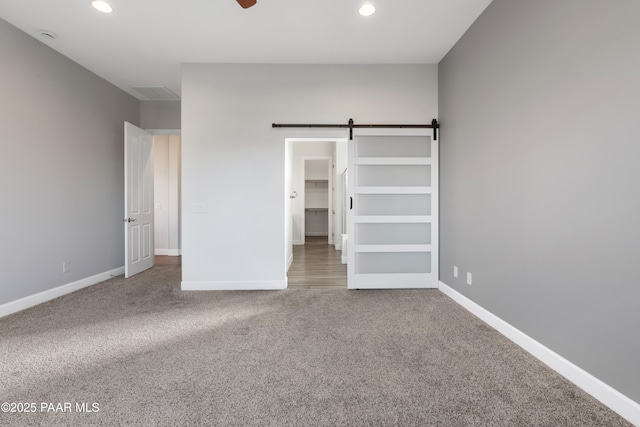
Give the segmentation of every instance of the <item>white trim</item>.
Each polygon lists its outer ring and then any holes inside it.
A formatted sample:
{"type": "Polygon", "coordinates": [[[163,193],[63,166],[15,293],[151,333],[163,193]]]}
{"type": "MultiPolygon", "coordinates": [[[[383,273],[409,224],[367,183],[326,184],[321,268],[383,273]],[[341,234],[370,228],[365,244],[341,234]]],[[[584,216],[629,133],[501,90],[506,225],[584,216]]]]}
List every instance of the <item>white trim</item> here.
{"type": "Polygon", "coordinates": [[[634,401],[584,370],[551,350],[545,346],[522,332],[440,281],[439,290],[512,341],[586,392],[635,425],[640,425],[640,404],[634,401]]]}
{"type": "Polygon", "coordinates": [[[334,246],[336,251],[340,251],[342,250],[342,246],[341,243],[336,243],[334,246]]]}
{"type": "Polygon", "coordinates": [[[287,266],[286,271],[288,272],[293,262],[293,252],[289,257],[288,261],[287,262],[287,266]]]}
{"type": "Polygon", "coordinates": [[[306,232],[305,236],[313,237],[317,237],[328,236],[328,232],[306,232]]]}
{"type": "Polygon", "coordinates": [[[181,256],[181,250],[179,249],[155,249],[154,252],[155,255],[168,256],[181,256]]]}
{"type": "Polygon", "coordinates": [[[304,241],[300,240],[293,240],[292,243],[294,245],[303,245],[305,244],[304,241]]]}
{"type": "Polygon", "coordinates": [[[430,158],[433,159],[431,167],[431,180],[430,184],[434,189],[435,198],[432,194],[431,199],[432,204],[431,206],[430,217],[431,245],[436,249],[431,252],[431,272],[435,275],[436,281],[436,287],[439,286],[439,240],[439,226],[440,222],[439,211],[440,213],[439,202],[440,189],[439,180],[439,141],[432,138],[430,138],[431,146],[430,158]]]}
{"type": "Polygon", "coordinates": [[[124,274],[124,266],[116,269],[102,273],[51,289],[10,302],[0,306],[0,318],[32,307],[76,291],[124,274]]]}
{"type": "Polygon", "coordinates": [[[184,281],[181,282],[181,290],[186,291],[198,291],[221,290],[281,290],[287,288],[287,280],[278,280],[274,281],[198,281],[194,282],[184,281]]]}
{"type": "Polygon", "coordinates": [[[341,262],[342,264],[347,265],[347,257],[348,256],[344,255],[342,256],[341,257],[341,262]]]}

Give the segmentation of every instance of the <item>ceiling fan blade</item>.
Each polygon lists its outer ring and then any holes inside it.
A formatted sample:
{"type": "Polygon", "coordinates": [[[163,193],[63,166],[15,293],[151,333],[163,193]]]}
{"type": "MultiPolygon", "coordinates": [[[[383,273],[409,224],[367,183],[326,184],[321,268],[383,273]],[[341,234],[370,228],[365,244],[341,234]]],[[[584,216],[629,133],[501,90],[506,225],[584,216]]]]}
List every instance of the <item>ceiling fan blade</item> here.
{"type": "Polygon", "coordinates": [[[237,0],[238,4],[239,3],[242,8],[246,9],[253,6],[257,3],[257,0],[237,0]]]}

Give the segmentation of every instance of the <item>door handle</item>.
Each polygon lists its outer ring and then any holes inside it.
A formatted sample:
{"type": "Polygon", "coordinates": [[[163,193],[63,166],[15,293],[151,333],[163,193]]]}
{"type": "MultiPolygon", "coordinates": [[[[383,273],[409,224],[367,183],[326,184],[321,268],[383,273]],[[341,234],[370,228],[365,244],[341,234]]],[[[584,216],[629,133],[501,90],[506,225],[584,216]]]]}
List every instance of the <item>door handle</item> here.
{"type": "Polygon", "coordinates": [[[122,221],[130,223],[133,222],[137,221],[137,219],[127,218],[126,218],[122,221]]]}
{"type": "Polygon", "coordinates": [[[350,210],[354,209],[353,208],[353,197],[350,197],[350,210]]]}

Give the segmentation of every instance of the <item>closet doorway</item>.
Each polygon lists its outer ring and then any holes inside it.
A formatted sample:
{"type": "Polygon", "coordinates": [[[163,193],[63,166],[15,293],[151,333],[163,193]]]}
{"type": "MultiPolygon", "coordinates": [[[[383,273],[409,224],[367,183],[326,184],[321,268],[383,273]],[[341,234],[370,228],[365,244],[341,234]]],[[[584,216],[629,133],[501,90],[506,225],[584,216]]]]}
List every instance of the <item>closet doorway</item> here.
{"type": "Polygon", "coordinates": [[[288,138],[285,142],[284,154],[285,158],[285,258],[290,266],[292,246],[304,245],[307,237],[325,236],[328,244],[333,246],[338,251],[342,251],[342,235],[346,233],[343,218],[344,189],[341,182],[347,165],[347,138],[321,139],[302,138],[298,139],[288,138]]]}
{"type": "Polygon", "coordinates": [[[302,216],[300,221],[301,231],[301,244],[305,244],[308,237],[316,237],[315,242],[319,241],[318,237],[326,237],[326,242],[329,246],[334,244],[333,218],[334,214],[333,207],[333,190],[332,157],[326,156],[314,156],[310,157],[302,157],[302,163],[301,174],[304,178],[304,189],[301,195],[301,204],[305,207],[301,211],[302,216]]]}
{"type": "Polygon", "coordinates": [[[301,289],[335,287],[346,288],[347,273],[346,265],[342,264],[342,236],[344,229],[342,211],[344,189],[341,183],[342,175],[347,163],[347,139],[286,139],[285,150],[285,209],[286,213],[285,230],[285,253],[288,288],[301,289]]]}

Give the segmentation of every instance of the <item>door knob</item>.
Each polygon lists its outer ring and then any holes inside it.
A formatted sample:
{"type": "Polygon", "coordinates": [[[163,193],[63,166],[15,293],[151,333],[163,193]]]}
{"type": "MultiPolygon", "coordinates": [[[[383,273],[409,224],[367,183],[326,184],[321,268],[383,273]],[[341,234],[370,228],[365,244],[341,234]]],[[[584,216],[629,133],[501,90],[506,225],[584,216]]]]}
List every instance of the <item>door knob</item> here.
{"type": "Polygon", "coordinates": [[[137,221],[137,219],[127,218],[122,221],[127,222],[129,223],[137,221]]]}

